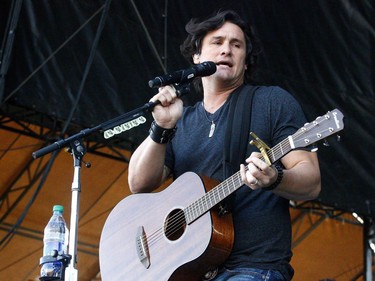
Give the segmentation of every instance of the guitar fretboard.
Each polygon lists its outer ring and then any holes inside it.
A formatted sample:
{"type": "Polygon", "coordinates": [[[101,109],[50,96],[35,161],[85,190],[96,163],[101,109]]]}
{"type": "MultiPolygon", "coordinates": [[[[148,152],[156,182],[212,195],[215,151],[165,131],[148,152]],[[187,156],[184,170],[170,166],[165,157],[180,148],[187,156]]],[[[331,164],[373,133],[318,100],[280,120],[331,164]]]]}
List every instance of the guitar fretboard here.
{"type": "MultiPolygon", "coordinates": [[[[208,192],[203,196],[185,208],[184,212],[187,225],[193,222],[231,194],[243,185],[241,178],[240,171],[238,171],[230,177],[224,181],[208,192]]],[[[292,150],[291,144],[289,139],[287,138],[272,148],[266,151],[268,157],[271,163],[274,163],[290,151],[292,150]]],[[[259,158],[264,161],[265,160],[263,156],[259,158]]],[[[248,166],[245,166],[246,171],[248,166]]]]}

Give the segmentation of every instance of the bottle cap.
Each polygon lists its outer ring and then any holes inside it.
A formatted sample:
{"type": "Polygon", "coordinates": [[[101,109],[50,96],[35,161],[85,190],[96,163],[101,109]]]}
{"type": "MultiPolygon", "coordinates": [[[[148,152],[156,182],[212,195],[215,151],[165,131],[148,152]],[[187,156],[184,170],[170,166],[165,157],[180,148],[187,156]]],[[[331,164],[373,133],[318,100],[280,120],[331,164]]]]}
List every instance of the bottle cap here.
{"type": "Polygon", "coordinates": [[[54,205],[53,208],[54,213],[56,211],[62,213],[63,213],[64,209],[64,207],[60,205],[54,205]]]}

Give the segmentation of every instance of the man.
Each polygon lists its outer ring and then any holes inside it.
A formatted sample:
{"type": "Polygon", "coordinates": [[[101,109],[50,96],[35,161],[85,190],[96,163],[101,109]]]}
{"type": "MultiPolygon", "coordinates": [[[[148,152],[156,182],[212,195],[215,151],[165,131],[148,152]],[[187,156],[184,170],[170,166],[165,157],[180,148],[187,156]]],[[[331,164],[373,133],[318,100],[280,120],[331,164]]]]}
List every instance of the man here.
{"type": "MultiPolygon", "coordinates": [[[[210,61],[216,62],[217,70],[213,75],[201,78],[203,94],[203,101],[185,109],[172,86],[161,87],[158,93],[150,101],[161,101],[153,110],[154,121],[150,130],[150,135],[135,151],[129,163],[129,185],[132,193],[149,192],[154,190],[172,174],[175,179],[187,170],[219,180],[224,180],[223,153],[228,110],[232,93],[241,88],[250,76],[256,58],[255,49],[256,41],[251,28],[234,11],[223,11],[204,21],[191,20],[185,27],[189,34],[181,48],[182,53],[195,64],[210,61]]],[[[220,268],[218,276],[213,280],[291,280],[294,271],[289,264],[291,257],[291,225],[289,213],[289,200],[308,200],[316,198],[320,191],[320,172],[316,154],[305,150],[294,150],[283,157],[279,166],[269,165],[262,159],[261,154],[250,147],[246,165],[238,166],[244,186],[237,190],[231,206],[234,224],[235,236],[234,245],[230,256],[220,268]]],[[[271,147],[277,144],[292,134],[305,123],[305,118],[300,106],[290,94],[278,87],[259,87],[254,93],[251,112],[251,131],[271,147]]]]}

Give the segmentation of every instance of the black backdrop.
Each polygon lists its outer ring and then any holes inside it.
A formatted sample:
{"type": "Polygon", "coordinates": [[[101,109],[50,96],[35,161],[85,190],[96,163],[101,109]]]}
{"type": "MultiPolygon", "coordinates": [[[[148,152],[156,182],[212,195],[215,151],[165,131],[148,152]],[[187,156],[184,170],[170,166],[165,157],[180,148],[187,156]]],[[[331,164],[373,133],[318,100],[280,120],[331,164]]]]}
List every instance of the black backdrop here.
{"type": "MultiPolygon", "coordinates": [[[[345,114],[345,128],[341,134],[341,142],[329,139],[330,147],[319,145],[323,187],[319,201],[336,208],[371,216],[375,215],[375,166],[372,158],[375,154],[375,126],[374,105],[375,19],[374,2],[369,0],[303,0],[278,1],[264,0],[245,0],[229,1],[207,0],[174,1],[160,0],[112,0],[86,80],[82,80],[97,33],[101,17],[105,10],[104,4],[111,1],[79,0],[23,0],[8,72],[2,74],[5,79],[5,89],[0,94],[3,112],[13,105],[35,110],[61,120],[67,120],[74,109],[72,123],[85,127],[90,127],[111,119],[140,106],[147,102],[155,91],[147,87],[147,80],[168,71],[189,67],[179,53],[179,45],[185,36],[184,25],[192,17],[203,17],[220,8],[230,8],[236,10],[253,24],[263,44],[264,51],[261,57],[257,79],[259,84],[278,85],[289,91],[301,102],[309,121],[336,107],[345,114]],[[83,90],[76,107],[74,107],[82,85],[83,90]]],[[[126,140],[134,147],[146,136],[150,119],[146,124],[117,136],[126,140]]],[[[0,3],[0,35],[3,42],[6,37],[7,20],[14,1],[7,0],[0,3]]],[[[184,98],[186,103],[193,103],[198,97],[193,93],[184,98]]],[[[3,58],[5,49],[3,44],[1,54],[3,58]]]]}

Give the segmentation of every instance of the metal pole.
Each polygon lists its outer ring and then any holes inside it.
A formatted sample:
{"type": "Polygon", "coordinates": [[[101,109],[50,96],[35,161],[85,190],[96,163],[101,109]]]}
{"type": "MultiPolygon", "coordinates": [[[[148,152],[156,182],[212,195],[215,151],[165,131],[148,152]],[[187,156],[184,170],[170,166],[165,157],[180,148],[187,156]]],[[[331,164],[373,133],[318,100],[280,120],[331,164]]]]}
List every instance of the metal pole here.
{"type": "Polygon", "coordinates": [[[86,152],[86,150],[81,140],[75,140],[71,145],[72,153],[74,160],[74,173],[72,185],[71,214],[70,220],[69,247],[69,255],[71,256],[71,260],[69,265],[65,271],[65,276],[66,280],[71,281],[78,281],[78,271],[76,267],[77,261],[77,243],[78,227],[79,207],[80,193],[81,189],[80,176],[80,171],[83,157],[86,152]]]}
{"type": "Polygon", "coordinates": [[[373,250],[370,246],[370,244],[374,238],[374,223],[372,219],[368,217],[367,217],[365,218],[364,219],[363,234],[364,254],[364,280],[367,281],[371,281],[373,280],[372,267],[373,254],[373,250]]]}

